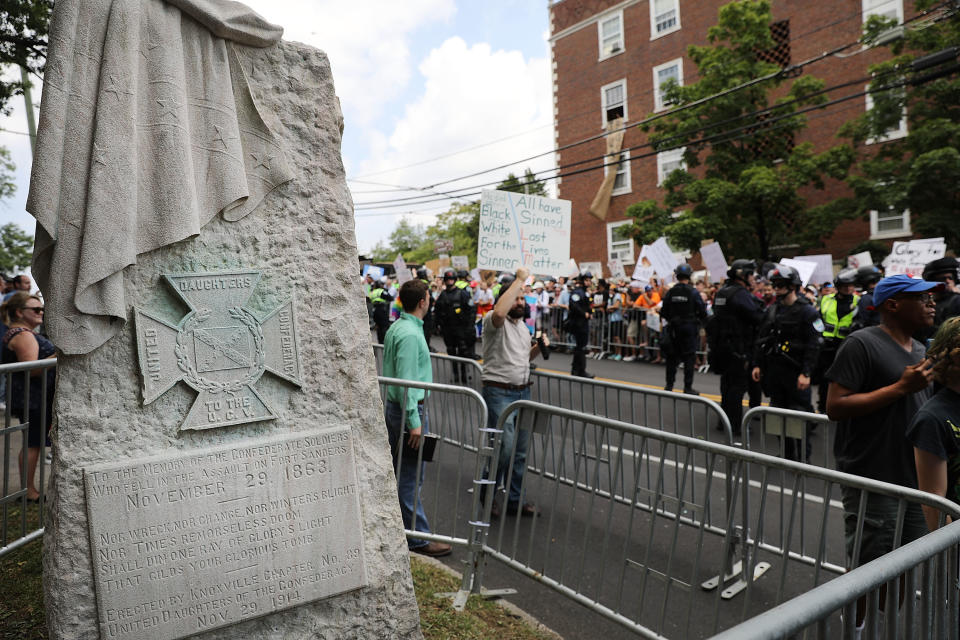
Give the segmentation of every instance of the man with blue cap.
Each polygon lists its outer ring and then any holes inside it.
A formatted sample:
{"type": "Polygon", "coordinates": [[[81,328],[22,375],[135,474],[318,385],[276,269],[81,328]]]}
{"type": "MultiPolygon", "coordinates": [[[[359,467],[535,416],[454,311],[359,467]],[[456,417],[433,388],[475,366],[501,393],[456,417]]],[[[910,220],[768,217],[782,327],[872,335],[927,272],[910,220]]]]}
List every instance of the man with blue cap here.
{"type": "MultiPolygon", "coordinates": [[[[882,323],[851,333],[843,342],[832,365],[824,375],[830,380],[826,407],[829,418],[838,421],[833,452],[840,471],[913,488],[918,486],[912,446],[906,437],[906,429],[921,406],[931,395],[932,365],[925,357],[925,347],[911,336],[933,325],[935,312],[934,294],[942,289],[944,284],[912,278],[906,275],[894,275],[880,279],[873,292],[873,308],[880,313],[882,323]]],[[[867,495],[859,557],[853,557],[861,495],[860,489],[844,487],[842,493],[848,561],[852,569],[892,551],[897,533],[898,499],[871,493],[867,495]]],[[[928,533],[919,504],[909,503],[904,517],[900,545],[905,544],[928,533]]],[[[857,625],[861,624],[865,614],[865,602],[858,602],[857,625]]]]}

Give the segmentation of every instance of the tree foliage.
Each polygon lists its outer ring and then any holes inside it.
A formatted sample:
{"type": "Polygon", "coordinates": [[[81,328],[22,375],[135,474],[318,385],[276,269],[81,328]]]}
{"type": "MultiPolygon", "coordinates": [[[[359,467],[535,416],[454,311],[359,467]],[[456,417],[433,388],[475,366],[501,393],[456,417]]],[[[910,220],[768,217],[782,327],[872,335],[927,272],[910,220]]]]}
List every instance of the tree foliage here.
{"type": "MultiPolygon", "coordinates": [[[[42,72],[47,50],[47,34],[53,0],[4,0],[0,5],[0,69],[12,65],[23,66],[38,77],[42,76],[42,72]]],[[[0,112],[7,114],[10,109],[8,103],[12,97],[22,94],[23,88],[19,75],[15,76],[8,74],[9,80],[0,80],[0,112]]]]}
{"type": "MultiPolygon", "coordinates": [[[[436,221],[428,226],[414,224],[405,218],[400,221],[385,243],[381,241],[372,249],[370,257],[375,261],[393,261],[399,252],[407,263],[420,264],[437,257],[434,247],[435,240],[452,239],[454,244],[453,255],[466,255],[475,265],[479,232],[480,201],[472,201],[466,203],[456,202],[446,211],[438,215],[436,221]]],[[[547,197],[546,186],[527,168],[522,178],[510,173],[495,189],[530,194],[547,197]]]]}
{"type": "Polygon", "coordinates": [[[854,156],[849,148],[842,145],[816,155],[809,143],[794,145],[794,136],[806,126],[806,117],[796,111],[825,102],[822,79],[801,75],[779,92],[792,76],[771,60],[778,44],[771,34],[771,9],[769,0],[741,0],[721,7],[717,24],[708,30],[708,46],[689,46],[688,55],[697,67],[698,82],[681,87],[671,80],[664,87],[666,102],[685,106],[765,75],[771,78],[668,115],[643,126],[655,151],[684,147],[684,168],[673,171],[663,183],[665,194],[663,204],[651,199],[633,204],[626,212],[634,219],[633,235],[639,242],[649,243],[664,235],[676,246],[696,251],[705,237],[720,241],[728,255],[769,259],[775,247],[788,245],[804,247],[818,244],[848,212],[834,205],[809,208],[798,190],[807,187],[823,189],[825,177],[843,178],[854,156]]]}
{"type": "Polygon", "coordinates": [[[9,275],[20,272],[30,265],[32,259],[33,237],[28,234],[15,224],[9,223],[0,227],[0,272],[9,275]]]}
{"type": "MultiPolygon", "coordinates": [[[[855,214],[867,216],[871,210],[910,211],[912,231],[928,237],[944,237],[949,248],[960,249],[960,153],[960,78],[956,55],[926,69],[911,73],[911,63],[923,56],[943,51],[960,43],[960,12],[944,14],[933,13],[928,22],[905,29],[903,38],[888,44],[893,57],[869,68],[874,77],[870,85],[873,108],[845,125],[840,131],[858,152],[858,163],[847,181],[854,193],[852,201],[855,214]],[[885,142],[887,132],[897,127],[905,111],[908,119],[907,136],[885,142]]],[[[893,26],[891,21],[873,15],[864,28],[864,39],[870,41],[893,26]]],[[[917,10],[928,9],[935,4],[932,0],[917,0],[917,10]]]]}

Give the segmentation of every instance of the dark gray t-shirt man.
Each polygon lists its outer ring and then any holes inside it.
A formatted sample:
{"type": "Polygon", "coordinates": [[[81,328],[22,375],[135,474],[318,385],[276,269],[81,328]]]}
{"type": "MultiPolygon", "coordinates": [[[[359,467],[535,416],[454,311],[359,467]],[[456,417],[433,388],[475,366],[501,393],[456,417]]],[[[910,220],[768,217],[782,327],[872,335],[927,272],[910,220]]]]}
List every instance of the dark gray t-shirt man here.
{"type": "MultiPolygon", "coordinates": [[[[917,480],[912,445],[906,438],[906,428],[931,393],[929,389],[905,395],[895,402],[871,413],[839,421],[834,442],[834,452],[839,470],[858,475],[913,488],[917,487],[917,480]]],[[[834,363],[826,373],[827,378],[857,393],[867,392],[894,384],[900,379],[905,367],[918,364],[925,357],[925,347],[916,340],[912,341],[912,350],[908,352],[894,341],[880,326],[874,326],[852,333],[841,345],[834,363]]]]}

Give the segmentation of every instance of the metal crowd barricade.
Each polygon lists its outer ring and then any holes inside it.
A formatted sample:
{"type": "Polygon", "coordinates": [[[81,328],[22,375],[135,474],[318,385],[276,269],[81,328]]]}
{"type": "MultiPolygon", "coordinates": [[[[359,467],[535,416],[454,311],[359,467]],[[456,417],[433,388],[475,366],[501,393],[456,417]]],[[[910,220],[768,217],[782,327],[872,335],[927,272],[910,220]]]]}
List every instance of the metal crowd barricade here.
{"type": "Polygon", "coordinates": [[[30,407],[31,387],[40,386],[40,423],[45,425],[48,419],[46,408],[48,390],[46,371],[56,366],[56,359],[44,359],[35,361],[0,365],[0,377],[4,382],[4,392],[2,396],[5,404],[3,415],[2,436],[2,493],[0,497],[0,556],[43,536],[44,530],[44,501],[47,481],[46,456],[49,449],[44,438],[39,446],[36,485],[40,494],[39,499],[35,502],[28,499],[28,488],[27,465],[19,463],[28,450],[29,415],[17,415],[13,413],[13,402],[12,383],[15,375],[24,376],[24,385],[21,406],[30,407]],[[39,370],[39,377],[29,374],[39,370]]]}
{"type": "MultiPolygon", "coordinates": [[[[489,528],[489,521],[475,516],[483,512],[480,505],[481,492],[475,488],[488,484],[483,475],[498,452],[499,440],[491,441],[486,436],[487,407],[480,393],[468,387],[403,380],[379,376],[378,380],[383,402],[387,407],[387,387],[427,390],[427,397],[423,402],[428,432],[437,436],[432,462],[423,461],[424,447],[419,447],[416,458],[405,457],[403,447],[398,445],[394,465],[398,479],[406,465],[422,466],[423,472],[416,475],[412,512],[416,514],[418,505],[422,506],[432,533],[427,534],[411,529],[404,530],[408,538],[442,542],[468,549],[472,557],[479,556],[489,528]]],[[[475,579],[474,564],[467,563],[461,588],[454,599],[455,607],[462,609],[471,590],[480,593],[480,581],[475,579]]],[[[404,391],[401,406],[400,438],[406,439],[406,403],[408,394],[404,391]]]]}
{"type": "Polygon", "coordinates": [[[549,405],[607,417],[637,425],[647,426],[693,437],[733,444],[732,430],[727,415],[716,402],[705,397],[647,388],[627,384],[587,379],[538,370],[531,372],[531,400],[549,405]]]}
{"type": "MultiPolygon", "coordinates": [[[[816,481],[842,487],[895,497],[901,509],[894,536],[899,540],[905,510],[910,503],[926,504],[951,517],[960,517],[958,506],[937,496],[755,452],[530,401],[512,403],[499,418],[498,431],[512,412],[518,412],[517,428],[530,431],[526,471],[521,483],[524,499],[536,503],[543,513],[537,518],[506,517],[494,522],[482,553],[550,587],[599,614],[647,637],[706,637],[827,582],[844,569],[843,519],[831,518],[829,508],[802,500],[801,486],[816,481]],[[788,538],[780,551],[769,550],[748,533],[785,520],[788,538]],[[773,472],[793,478],[790,492],[780,501],[768,500],[773,472]],[[812,563],[793,551],[802,531],[809,539],[812,563]],[[733,566],[736,546],[743,547],[741,568],[733,566]],[[773,578],[754,579],[766,568],[773,578]]],[[[865,518],[862,508],[857,518],[856,537],[860,539],[865,518]]],[[[515,452],[511,450],[508,461],[512,470],[515,452]]]]}
{"type": "Polygon", "coordinates": [[[743,638],[775,638],[800,637],[824,640],[833,638],[875,640],[882,637],[956,640],[960,635],[960,607],[958,565],[960,558],[960,522],[954,522],[852,571],[715,636],[713,640],[739,640],[743,638]],[[864,595],[868,604],[864,628],[859,635],[855,630],[856,601],[864,595]],[[901,582],[907,585],[902,604],[897,603],[901,582]],[[884,586],[886,595],[883,612],[880,608],[884,586]]]}
{"type": "Polygon", "coordinates": [[[564,309],[555,307],[550,310],[548,325],[548,336],[551,344],[551,348],[558,349],[573,349],[575,345],[572,335],[565,330],[566,310],[564,309]]]}

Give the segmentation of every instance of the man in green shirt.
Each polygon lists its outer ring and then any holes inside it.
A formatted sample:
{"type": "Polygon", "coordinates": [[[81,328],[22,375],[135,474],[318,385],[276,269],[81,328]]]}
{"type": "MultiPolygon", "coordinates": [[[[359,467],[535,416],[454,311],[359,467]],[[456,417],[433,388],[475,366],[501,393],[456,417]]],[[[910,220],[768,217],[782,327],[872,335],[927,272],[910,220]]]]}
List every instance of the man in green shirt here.
{"type": "MultiPolygon", "coordinates": [[[[426,396],[426,390],[388,386],[385,415],[392,455],[395,462],[400,506],[405,529],[431,533],[420,496],[423,479],[423,463],[418,464],[414,453],[419,448],[422,435],[428,432],[428,423],[423,403],[426,396]],[[408,447],[402,447],[405,438],[408,447]]],[[[429,308],[428,286],[422,280],[410,280],[402,285],[398,294],[403,310],[398,320],[390,327],[385,336],[382,372],[384,377],[431,383],[432,374],[429,351],[423,332],[423,319],[429,308]]],[[[449,555],[452,550],[449,544],[412,538],[407,541],[411,551],[434,557],[449,555]]]]}

